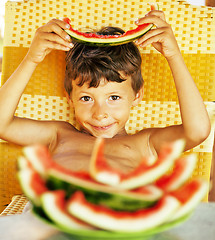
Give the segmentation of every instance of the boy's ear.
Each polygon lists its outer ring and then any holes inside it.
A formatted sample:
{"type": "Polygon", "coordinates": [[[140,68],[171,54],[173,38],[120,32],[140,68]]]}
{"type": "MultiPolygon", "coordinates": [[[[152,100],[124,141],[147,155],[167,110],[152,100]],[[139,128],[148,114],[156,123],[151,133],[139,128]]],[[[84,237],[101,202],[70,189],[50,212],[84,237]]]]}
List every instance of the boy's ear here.
{"type": "Polygon", "coordinates": [[[66,90],[64,88],[64,93],[66,97],[68,103],[71,108],[73,108],[73,101],[72,101],[70,96],[66,90]]]}
{"type": "Polygon", "coordinates": [[[136,106],[140,103],[143,98],[144,92],[144,87],[142,87],[137,93],[134,100],[133,99],[133,103],[132,106],[136,106]]]}

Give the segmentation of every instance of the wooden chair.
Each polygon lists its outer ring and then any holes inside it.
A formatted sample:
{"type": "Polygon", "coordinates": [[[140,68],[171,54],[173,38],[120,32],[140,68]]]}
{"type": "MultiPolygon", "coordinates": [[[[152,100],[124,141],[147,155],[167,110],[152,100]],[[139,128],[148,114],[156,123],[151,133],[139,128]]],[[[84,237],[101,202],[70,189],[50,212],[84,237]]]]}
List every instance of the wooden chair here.
{"type": "MultiPolygon", "coordinates": [[[[135,27],[134,20],[150,10],[145,0],[136,1],[132,0],[121,1],[111,0],[100,1],[84,0],[42,0],[28,1],[7,1],[5,17],[6,22],[3,55],[3,63],[2,84],[8,79],[25,55],[37,28],[51,19],[69,16],[74,24],[75,28],[87,27],[96,28],[108,25],[118,26],[127,30],[135,27]]],[[[167,20],[172,26],[179,44],[186,63],[206,104],[209,113],[213,112],[214,106],[212,102],[215,98],[215,47],[214,43],[215,37],[215,10],[210,7],[202,7],[192,6],[183,1],[157,0],[160,8],[165,12],[167,20]]],[[[145,82],[145,94],[143,100],[139,106],[132,110],[126,127],[129,133],[133,133],[143,128],[172,125],[180,123],[180,116],[176,93],[172,77],[166,60],[150,46],[141,51],[143,59],[142,71],[145,82]]],[[[63,120],[76,124],[63,93],[63,84],[65,65],[65,53],[58,51],[54,51],[38,66],[20,101],[16,114],[20,116],[41,119],[63,120]]],[[[10,203],[13,196],[22,193],[16,177],[16,166],[17,156],[21,154],[21,147],[2,141],[0,143],[0,212],[10,203]]],[[[197,153],[199,158],[194,176],[201,176],[209,181],[210,177],[213,137],[213,130],[208,139],[191,151],[197,153]]]]}

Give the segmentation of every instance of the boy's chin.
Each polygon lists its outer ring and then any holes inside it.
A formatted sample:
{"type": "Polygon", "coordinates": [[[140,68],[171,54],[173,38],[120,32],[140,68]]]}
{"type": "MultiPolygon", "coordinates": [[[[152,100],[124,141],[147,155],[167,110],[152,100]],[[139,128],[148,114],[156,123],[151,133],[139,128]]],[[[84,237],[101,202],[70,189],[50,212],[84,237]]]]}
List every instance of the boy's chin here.
{"type": "Polygon", "coordinates": [[[112,138],[116,135],[118,134],[114,134],[110,132],[108,133],[99,133],[91,131],[87,130],[89,129],[81,128],[80,131],[85,134],[87,134],[95,137],[97,138],[101,137],[99,138],[112,138]]]}
{"type": "Polygon", "coordinates": [[[94,131],[94,129],[90,129],[84,128],[82,126],[81,132],[87,134],[88,134],[97,138],[115,138],[113,137],[118,136],[127,135],[127,133],[125,129],[126,128],[124,128],[119,131],[117,131],[117,129],[113,127],[111,129],[104,131],[94,131]]]}
{"type": "Polygon", "coordinates": [[[95,136],[93,137],[102,138],[112,138],[116,135],[118,134],[108,133],[91,133],[91,135],[95,136]]]}
{"type": "Polygon", "coordinates": [[[90,133],[91,135],[97,138],[114,138],[116,136],[122,136],[127,135],[126,131],[125,130],[121,130],[123,131],[117,132],[112,131],[100,133],[94,132],[90,133]]]}

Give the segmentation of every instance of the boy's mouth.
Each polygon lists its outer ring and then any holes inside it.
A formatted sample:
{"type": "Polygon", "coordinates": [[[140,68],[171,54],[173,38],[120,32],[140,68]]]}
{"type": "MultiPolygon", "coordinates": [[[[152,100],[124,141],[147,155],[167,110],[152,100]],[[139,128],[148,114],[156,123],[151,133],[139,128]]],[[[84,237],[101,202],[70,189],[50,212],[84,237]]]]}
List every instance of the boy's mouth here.
{"type": "Polygon", "coordinates": [[[95,129],[97,131],[106,131],[110,129],[114,124],[113,122],[112,124],[104,126],[99,126],[91,125],[93,129],[95,129]]]}

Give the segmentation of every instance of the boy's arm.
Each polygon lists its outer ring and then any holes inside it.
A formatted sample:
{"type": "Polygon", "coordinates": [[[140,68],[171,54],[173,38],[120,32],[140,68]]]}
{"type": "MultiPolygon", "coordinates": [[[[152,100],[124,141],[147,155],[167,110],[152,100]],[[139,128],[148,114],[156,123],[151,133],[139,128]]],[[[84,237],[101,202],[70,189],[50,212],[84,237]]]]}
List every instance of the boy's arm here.
{"type": "Polygon", "coordinates": [[[19,118],[14,116],[15,111],[26,86],[28,83],[37,65],[42,62],[46,55],[53,49],[68,51],[70,47],[69,41],[66,40],[66,33],[62,30],[66,28],[66,24],[59,20],[53,19],[48,23],[37,30],[34,38],[27,54],[21,63],[16,70],[7,81],[0,89],[0,138],[19,144],[25,145],[28,144],[32,144],[36,142],[48,143],[52,135],[55,130],[54,124],[49,125],[44,121],[38,121],[27,119],[19,118]]]}
{"type": "Polygon", "coordinates": [[[166,23],[164,14],[160,11],[151,11],[147,16],[139,20],[139,24],[150,22],[155,24],[156,28],[150,31],[138,40],[137,44],[143,47],[151,44],[160,52],[164,55],[170,67],[176,87],[180,108],[182,123],[181,125],[174,126],[163,128],[152,129],[150,140],[151,144],[158,153],[160,147],[163,142],[176,140],[183,137],[186,141],[186,150],[194,147],[206,139],[210,131],[210,123],[206,108],[198,90],[185,64],[171,28],[169,24],[166,23]]]}

